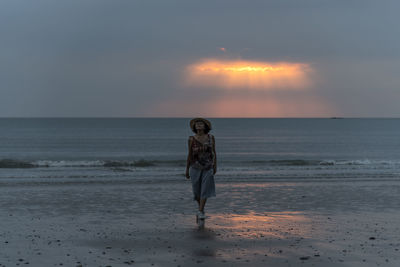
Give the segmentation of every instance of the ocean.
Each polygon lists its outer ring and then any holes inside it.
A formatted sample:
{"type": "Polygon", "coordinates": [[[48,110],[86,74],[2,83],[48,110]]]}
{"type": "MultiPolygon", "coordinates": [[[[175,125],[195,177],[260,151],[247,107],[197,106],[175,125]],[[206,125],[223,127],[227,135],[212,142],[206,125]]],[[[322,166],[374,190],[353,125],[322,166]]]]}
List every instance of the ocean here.
{"type": "MultiPolygon", "coordinates": [[[[178,181],[184,179],[189,136],[194,134],[189,127],[190,118],[0,118],[0,183],[10,185],[17,183],[39,183],[91,181],[127,180],[147,182],[178,181]]],[[[387,180],[400,179],[400,119],[383,118],[210,118],[213,128],[210,132],[215,136],[218,165],[216,182],[277,181],[311,180],[315,181],[387,180]]]]}

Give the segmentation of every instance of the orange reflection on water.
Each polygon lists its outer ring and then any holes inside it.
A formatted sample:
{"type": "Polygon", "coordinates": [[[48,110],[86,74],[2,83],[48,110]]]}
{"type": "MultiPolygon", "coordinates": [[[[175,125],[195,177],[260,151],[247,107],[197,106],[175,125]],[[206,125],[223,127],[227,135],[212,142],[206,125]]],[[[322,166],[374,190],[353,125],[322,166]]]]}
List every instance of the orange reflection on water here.
{"type": "Polygon", "coordinates": [[[200,87],[216,87],[230,89],[250,89],[254,90],[285,89],[306,89],[310,84],[308,74],[313,69],[307,64],[303,63],[281,62],[265,62],[255,61],[233,60],[204,59],[187,67],[185,76],[186,80],[186,85],[200,87]]]}
{"type": "Polygon", "coordinates": [[[252,211],[246,214],[212,214],[207,221],[208,227],[224,232],[229,235],[230,238],[247,239],[266,239],[269,237],[279,238],[294,237],[311,237],[311,219],[299,212],[293,212],[289,211],[285,212],[279,212],[257,213],[252,211]]]}
{"type": "MultiPolygon", "coordinates": [[[[234,214],[224,213],[208,214],[204,229],[195,231],[195,236],[196,240],[202,240],[202,247],[207,246],[207,254],[225,260],[229,263],[253,262],[265,259],[265,255],[268,254],[268,260],[288,258],[288,254],[299,253],[295,250],[301,249],[302,244],[298,244],[301,240],[309,238],[315,235],[313,228],[312,219],[299,212],[275,212],[261,213],[252,211],[245,214],[234,214]],[[285,253],[281,253],[284,249],[285,253]]],[[[199,251],[204,254],[204,248],[193,247],[193,254],[200,255],[199,251]]],[[[252,265],[255,266],[266,266],[264,265],[252,265]]]]}

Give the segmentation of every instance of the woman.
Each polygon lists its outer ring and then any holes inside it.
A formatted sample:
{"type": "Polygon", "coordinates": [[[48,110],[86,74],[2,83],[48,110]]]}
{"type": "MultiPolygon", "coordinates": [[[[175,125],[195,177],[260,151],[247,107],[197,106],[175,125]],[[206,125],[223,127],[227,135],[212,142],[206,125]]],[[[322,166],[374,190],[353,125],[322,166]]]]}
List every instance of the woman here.
{"type": "Polygon", "coordinates": [[[186,169],[186,178],[191,179],[194,198],[198,203],[199,209],[196,216],[196,220],[201,219],[205,219],[204,208],[208,197],[216,196],[215,191],[215,187],[214,176],[217,170],[215,146],[215,139],[213,135],[209,134],[211,127],[211,123],[207,120],[203,118],[195,118],[190,121],[190,126],[195,135],[189,137],[188,144],[188,153],[186,169]]]}

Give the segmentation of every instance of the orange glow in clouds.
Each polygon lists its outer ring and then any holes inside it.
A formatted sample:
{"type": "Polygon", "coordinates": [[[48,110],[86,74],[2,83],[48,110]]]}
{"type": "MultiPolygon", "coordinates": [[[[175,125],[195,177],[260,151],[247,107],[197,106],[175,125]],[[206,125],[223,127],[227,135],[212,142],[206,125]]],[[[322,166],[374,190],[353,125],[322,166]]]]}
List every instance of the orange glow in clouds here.
{"type": "Polygon", "coordinates": [[[308,64],[300,63],[281,62],[276,63],[253,61],[242,61],[207,59],[191,65],[186,68],[186,85],[198,87],[214,87],[230,89],[245,89],[260,90],[283,89],[304,89],[311,84],[307,75],[311,72],[311,68],[308,64]]]}
{"type": "Polygon", "coordinates": [[[203,59],[185,67],[181,81],[181,90],[169,99],[160,101],[149,108],[151,115],[166,114],[170,116],[239,117],[321,117],[340,113],[330,102],[325,100],[318,92],[318,73],[308,63],[290,62],[271,62],[236,60],[203,59]]]}

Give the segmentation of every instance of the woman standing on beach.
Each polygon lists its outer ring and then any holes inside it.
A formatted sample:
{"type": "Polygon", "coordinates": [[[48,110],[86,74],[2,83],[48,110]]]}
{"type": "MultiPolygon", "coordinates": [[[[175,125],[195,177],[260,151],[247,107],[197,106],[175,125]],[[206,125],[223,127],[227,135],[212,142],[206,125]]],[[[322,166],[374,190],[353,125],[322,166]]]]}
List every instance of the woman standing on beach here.
{"type": "Polygon", "coordinates": [[[205,219],[204,208],[207,198],[214,196],[216,196],[215,191],[215,187],[214,176],[217,170],[215,146],[215,139],[213,135],[209,134],[211,127],[211,123],[207,120],[203,118],[195,118],[190,121],[190,127],[195,134],[194,136],[190,136],[188,142],[188,153],[186,169],[186,178],[191,179],[194,198],[198,203],[199,209],[196,218],[199,219],[205,219]]]}

